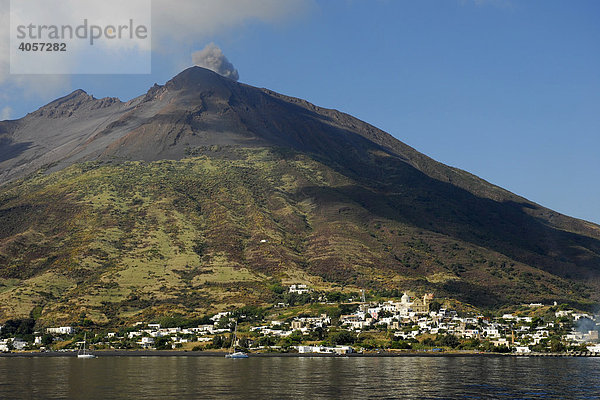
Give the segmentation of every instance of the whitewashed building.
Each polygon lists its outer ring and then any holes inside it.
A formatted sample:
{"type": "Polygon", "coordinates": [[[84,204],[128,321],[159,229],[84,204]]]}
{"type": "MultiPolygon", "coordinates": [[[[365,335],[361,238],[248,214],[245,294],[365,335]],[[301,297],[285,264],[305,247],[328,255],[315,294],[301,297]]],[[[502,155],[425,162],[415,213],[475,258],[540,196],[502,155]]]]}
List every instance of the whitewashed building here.
{"type": "Polygon", "coordinates": [[[51,334],[70,335],[74,333],[74,328],[69,326],[64,326],[66,327],[59,327],[47,328],[46,331],[47,333],[51,334]]]}
{"type": "Polygon", "coordinates": [[[289,293],[302,294],[306,294],[310,292],[310,290],[307,285],[303,284],[294,284],[289,287],[289,293]]]}

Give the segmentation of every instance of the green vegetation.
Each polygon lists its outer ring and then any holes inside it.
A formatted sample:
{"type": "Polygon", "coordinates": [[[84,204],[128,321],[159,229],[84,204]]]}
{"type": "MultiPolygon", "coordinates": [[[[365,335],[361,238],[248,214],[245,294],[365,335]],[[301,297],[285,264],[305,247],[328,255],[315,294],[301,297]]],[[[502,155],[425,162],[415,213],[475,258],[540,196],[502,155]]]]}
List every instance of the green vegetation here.
{"type": "MultiPolygon", "coordinates": [[[[461,205],[460,196],[452,201],[455,208],[442,208],[429,188],[413,182],[412,173],[386,158],[378,159],[381,170],[377,173],[373,166],[364,171],[370,181],[327,161],[319,161],[302,154],[259,149],[237,149],[175,161],[77,164],[51,175],[42,172],[0,188],[0,321],[34,316],[39,327],[71,323],[82,327],[121,326],[126,323],[165,317],[164,325],[194,325],[204,315],[249,305],[241,319],[261,318],[264,306],[281,302],[295,307],[318,302],[315,292],[305,295],[289,294],[284,287],[294,282],[308,283],[331,302],[357,301],[360,288],[366,288],[371,299],[412,289],[486,308],[544,300],[555,300],[585,308],[597,301],[597,293],[582,280],[567,279],[558,269],[559,262],[545,250],[530,249],[537,240],[530,238],[510,248],[492,233],[498,221],[481,220],[466,236],[464,229],[476,217],[463,214],[469,206],[461,205]],[[410,193],[403,189],[405,184],[416,185],[410,193]]],[[[335,318],[348,310],[327,310],[335,318]]]]}
{"type": "Polygon", "coordinates": [[[0,338],[9,338],[14,336],[25,337],[31,336],[34,332],[35,320],[28,318],[23,319],[15,319],[7,320],[4,325],[0,331],[0,338]]]}

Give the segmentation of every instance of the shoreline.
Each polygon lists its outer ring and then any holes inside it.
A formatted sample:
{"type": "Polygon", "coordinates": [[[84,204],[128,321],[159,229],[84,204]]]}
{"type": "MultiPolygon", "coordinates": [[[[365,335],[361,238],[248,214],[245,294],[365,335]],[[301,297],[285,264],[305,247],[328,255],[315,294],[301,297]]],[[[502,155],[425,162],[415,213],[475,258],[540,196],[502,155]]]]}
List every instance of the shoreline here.
{"type": "MultiPolygon", "coordinates": [[[[600,357],[600,354],[534,353],[525,354],[497,353],[455,352],[393,352],[371,353],[354,353],[338,355],[339,354],[319,353],[248,353],[250,358],[271,358],[275,357],[290,358],[376,358],[381,357],[385,358],[402,357],[513,357],[517,358],[542,357],[566,357],[570,358],[575,357],[582,357],[586,358],[595,357],[600,357]]],[[[172,350],[137,350],[129,351],[104,350],[91,352],[99,358],[104,357],[221,357],[225,357],[225,352],[190,351],[172,350]]],[[[1,353],[0,358],[26,358],[49,357],[68,357],[75,358],[78,352],[74,351],[72,352],[27,352],[1,353]]]]}

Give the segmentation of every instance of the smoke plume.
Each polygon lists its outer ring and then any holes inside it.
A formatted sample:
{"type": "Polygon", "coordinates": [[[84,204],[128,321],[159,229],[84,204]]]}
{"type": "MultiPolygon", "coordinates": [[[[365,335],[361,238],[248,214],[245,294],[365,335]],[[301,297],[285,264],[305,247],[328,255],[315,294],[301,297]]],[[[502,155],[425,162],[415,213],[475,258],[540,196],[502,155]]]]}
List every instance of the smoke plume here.
{"type": "Polygon", "coordinates": [[[213,43],[210,43],[203,49],[192,54],[193,63],[197,66],[209,69],[223,76],[236,81],[239,79],[239,74],[232,64],[225,56],[220,48],[213,43]]]}

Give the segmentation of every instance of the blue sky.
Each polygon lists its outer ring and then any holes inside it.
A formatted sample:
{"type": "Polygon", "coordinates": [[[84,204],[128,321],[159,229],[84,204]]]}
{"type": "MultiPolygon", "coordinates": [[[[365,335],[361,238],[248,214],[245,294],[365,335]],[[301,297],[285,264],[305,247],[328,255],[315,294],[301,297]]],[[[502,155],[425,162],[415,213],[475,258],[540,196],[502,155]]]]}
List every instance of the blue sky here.
{"type": "MultiPolygon", "coordinates": [[[[9,79],[0,84],[0,109],[17,118],[62,94],[81,88],[97,97],[116,96],[125,100],[144,93],[155,82],[161,84],[191,63],[191,53],[215,42],[239,71],[241,82],[268,88],[349,113],[387,131],[400,140],[439,161],[468,171],[540,204],[566,214],[600,223],[600,23],[600,2],[592,0],[565,1],[543,0],[339,0],[335,1],[295,0],[280,6],[277,12],[255,10],[232,18],[225,10],[210,16],[211,29],[202,30],[202,17],[194,26],[189,19],[179,27],[183,32],[172,49],[159,48],[153,54],[153,75],[125,76],[110,75],[59,77],[43,91],[9,79]]],[[[161,23],[161,15],[153,15],[153,26],[161,23]]]]}

